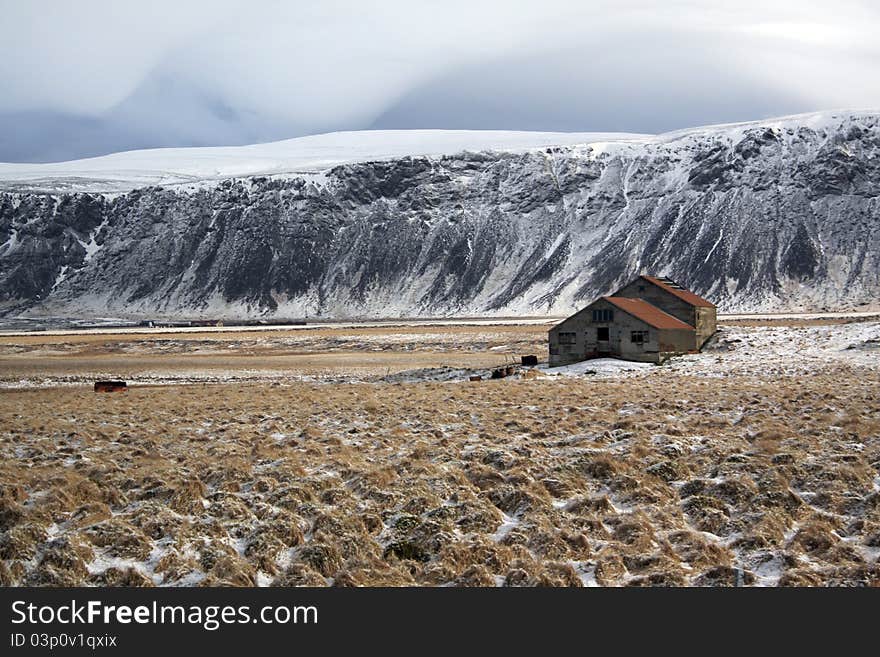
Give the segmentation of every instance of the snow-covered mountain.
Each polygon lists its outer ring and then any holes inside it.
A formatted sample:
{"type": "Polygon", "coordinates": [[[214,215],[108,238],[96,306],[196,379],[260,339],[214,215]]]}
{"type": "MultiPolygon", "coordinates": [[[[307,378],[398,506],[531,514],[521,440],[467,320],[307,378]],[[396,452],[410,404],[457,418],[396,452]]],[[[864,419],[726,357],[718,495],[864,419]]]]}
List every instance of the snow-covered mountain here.
{"type": "Polygon", "coordinates": [[[706,127],[655,136],[477,131],[380,131],[328,134],[248,147],[142,150],[73,162],[38,165],[0,164],[0,304],[7,314],[234,317],[273,314],[284,317],[326,317],[567,313],[644,271],[668,275],[729,310],[849,309],[880,304],[880,111],[818,113],[742,124],[706,127]]]}

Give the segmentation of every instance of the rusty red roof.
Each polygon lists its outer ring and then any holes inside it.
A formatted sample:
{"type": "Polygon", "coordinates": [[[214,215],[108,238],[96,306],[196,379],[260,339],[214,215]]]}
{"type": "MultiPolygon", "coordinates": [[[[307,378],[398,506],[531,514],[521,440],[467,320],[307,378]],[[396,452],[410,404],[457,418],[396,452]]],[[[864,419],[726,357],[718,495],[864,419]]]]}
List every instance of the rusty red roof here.
{"type": "Polygon", "coordinates": [[[658,329],[684,329],[694,331],[693,327],[668,314],[645,300],[620,297],[603,297],[603,299],[625,312],[658,329]]]}
{"type": "Polygon", "coordinates": [[[689,304],[693,306],[702,307],[716,307],[713,303],[679,286],[670,280],[646,275],[641,275],[640,277],[670,293],[689,304]]]}

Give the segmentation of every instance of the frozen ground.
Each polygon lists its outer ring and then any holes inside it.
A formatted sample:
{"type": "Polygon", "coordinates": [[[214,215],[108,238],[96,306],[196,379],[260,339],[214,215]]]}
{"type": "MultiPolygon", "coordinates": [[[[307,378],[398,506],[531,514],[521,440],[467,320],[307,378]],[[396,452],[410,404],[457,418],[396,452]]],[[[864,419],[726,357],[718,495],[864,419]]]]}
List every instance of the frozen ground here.
{"type": "Polygon", "coordinates": [[[723,327],[711,344],[699,355],[677,357],[667,366],[671,369],[683,373],[714,376],[749,375],[767,379],[778,375],[809,374],[812,370],[851,366],[880,368],[880,322],[853,322],[853,323],[816,326],[768,326],[746,327],[729,326],[723,327]]]}
{"type": "Polygon", "coordinates": [[[472,376],[488,377],[494,368],[518,363],[522,354],[537,354],[544,363],[532,375],[544,377],[628,377],[661,376],[672,372],[709,377],[748,376],[767,379],[782,374],[807,374],[817,369],[837,367],[877,368],[880,321],[856,321],[821,325],[724,325],[702,354],[677,357],[661,366],[610,359],[596,359],[558,368],[546,367],[546,323],[446,324],[369,324],[296,327],[258,331],[158,331],[134,334],[126,331],[59,334],[19,334],[0,337],[0,388],[86,384],[97,378],[124,378],[134,384],[213,383],[242,381],[355,383],[370,382],[466,381],[472,376]]]}
{"type": "Polygon", "coordinates": [[[94,336],[64,337],[70,343],[4,342],[0,362],[7,373],[15,359],[69,368],[91,350],[111,362],[130,357],[134,368],[163,344],[168,358],[185,362],[190,383],[210,374],[190,351],[232,348],[270,362],[279,350],[320,351],[322,340],[333,339],[334,380],[284,366],[247,379],[226,361],[227,384],[173,386],[173,375],[160,387],[134,385],[125,395],[94,395],[85,385],[34,389],[31,383],[0,394],[0,585],[448,585],[465,586],[808,585],[880,585],[880,322],[816,326],[726,326],[707,352],[658,367],[606,359],[494,381],[468,381],[478,367],[438,365],[381,372],[390,354],[403,354],[399,366],[420,358],[448,360],[453,353],[502,361],[543,341],[543,327],[394,330],[388,333],[264,334],[149,342],[94,336]],[[355,375],[349,370],[376,346],[378,372],[355,375]]]}
{"type": "Polygon", "coordinates": [[[541,371],[548,375],[571,376],[617,375],[640,372],[648,372],[657,366],[647,363],[632,362],[611,358],[598,358],[591,360],[553,368],[542,366],[541,371]]]}
{"type": "Polygon", "coordinates": [[[126,394],[97,396],[83,388],[0,392],[0,585],[252,586],[453,585],[459,586],[832,585],[880,585],[880,413],[877,370],[848,368],[767,379],[734,374],[720,379],[675,372],[634,377],[546,377],[530,380],[333,385],[302,383],[134,388],[126,394]]]}

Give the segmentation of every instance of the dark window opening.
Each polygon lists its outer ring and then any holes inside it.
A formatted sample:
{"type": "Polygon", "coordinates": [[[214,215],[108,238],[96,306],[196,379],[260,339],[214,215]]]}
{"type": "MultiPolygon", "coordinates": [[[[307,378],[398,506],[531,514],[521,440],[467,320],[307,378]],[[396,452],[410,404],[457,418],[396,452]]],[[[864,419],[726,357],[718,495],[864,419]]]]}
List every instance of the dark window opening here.
{"type": "Polygon", "coordinates": [[[649,341],[649,331],[631,331],[631,342],[635,344],[643,344],[649,341]]]}
{"type": "Polygon", "coordinates": [[[592,319],[594,323],[607,322],[613,322],[613,310],[609,309],[594,309],[592,312],[592,319]]]}
{"type": "Polygon", "coordinates": [[[609,327],[599,327],[597,330],[597,341],[609,341],[609,327]]]}
{"type": "Polygon", "coordinates": [[[638,291],[640,292],[644,292],[645,290],[645,286],[643,285],[639,285],[638,287],[638,291]]]}
{"type": "Polygon", "coordinates": [[[576,340],[576,332],[560,332],[558,335],[560,345],[561,344],[575,344],[576,340]]]}

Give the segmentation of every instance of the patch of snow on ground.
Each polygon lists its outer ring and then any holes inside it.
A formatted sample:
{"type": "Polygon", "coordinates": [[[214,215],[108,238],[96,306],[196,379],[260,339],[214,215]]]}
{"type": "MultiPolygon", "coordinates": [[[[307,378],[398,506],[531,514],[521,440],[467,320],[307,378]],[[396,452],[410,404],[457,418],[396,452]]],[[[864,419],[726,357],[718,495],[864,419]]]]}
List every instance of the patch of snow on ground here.
{"type": "Polygon", "coordinates": [[[654,364],[621,360],[612,358],[597,358],[568,365],[550,368],[546,365],[542,365],[538,368],[546,373],[564,376],[582,376],[586,374],[619,374],[625,372],[642,372],[656,367],[654,364]]]}
{"type": "Polygon", "coordinates": [[[492,540],[496,542],[499,542],[516,527],[520,524],[520,520],[517,518],[509,516],[502,512],[502,523],[493,535],[492,540]]]}
{"type": "Polygon", "coordinates": [[[676,372],[709,376],[748,375],[772,376],[808,373],[818,367],[839,364],[873,367],[880,365],[875,350],[864,347],[880,340],[880,322],[857,323],[811,326],[722,327],[711,344],[698,354],[675,357],[665,366],[676,372]]]}
{"type": "Polygon", "coordinates": [[[574,568],[580,579],[584,587],[599,587],[600,585],[595,577],[596,565],[595,563],[586,561],[569,561],[570,565],[574,568]]]}
{"type": "Polygon", "coordinates": [[[755,581],[754,586],[759,587],[776,587],[785,569],[784,561],[780,555],[774,555],[751,570],[755,576],[755,581]]]}

